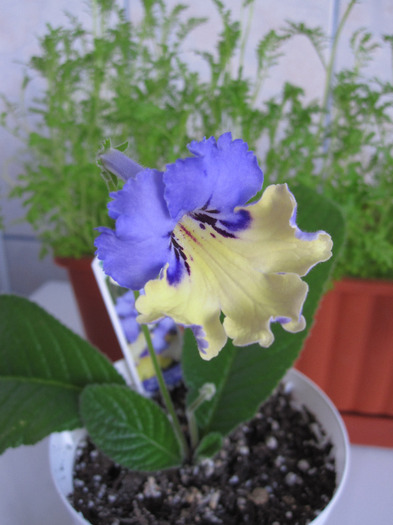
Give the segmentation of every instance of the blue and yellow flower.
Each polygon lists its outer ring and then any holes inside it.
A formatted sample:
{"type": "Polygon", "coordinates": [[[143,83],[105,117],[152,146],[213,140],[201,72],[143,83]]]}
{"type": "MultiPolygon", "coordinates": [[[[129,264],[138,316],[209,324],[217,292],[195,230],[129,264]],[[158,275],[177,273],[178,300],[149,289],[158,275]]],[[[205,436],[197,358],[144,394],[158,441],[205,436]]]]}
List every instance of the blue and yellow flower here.
{"type": "Polygon", "coordinates": [[[119,151],[109,150],[101,156],[102,165],[126,181],[122,190],[111,194],[112,200],[108,206],[109,214],[116,222],[115,230],[101,228],[96,243],[98,257],[102,260],[105,272],[122,286],[135,290],[144,288],[145,292],[136,302],[139,323],[151,323],[169,315],[178,324],[191,327],[196,337],[201,357],[207,360],[217,355],[230,337],[235,345],[243,346],[258,342],[263,347],[269,347],[274,339],[270,324],[278,321],[286,331],[297,332],[306,327],[302,309],[309,288],[301,278],[316,264],[330,258],[332,245],[331,237],[326,232],[304,233],[296,226],[296,201],[286,184],[268,186],[258,201],[249,203],[262,187],[263,174],[254,155],[242,139],[233,140],[229,132],[216,139],[212,137],[189,145],[190,156],[167,166],[164,172],[141,168],[119,151]]]}

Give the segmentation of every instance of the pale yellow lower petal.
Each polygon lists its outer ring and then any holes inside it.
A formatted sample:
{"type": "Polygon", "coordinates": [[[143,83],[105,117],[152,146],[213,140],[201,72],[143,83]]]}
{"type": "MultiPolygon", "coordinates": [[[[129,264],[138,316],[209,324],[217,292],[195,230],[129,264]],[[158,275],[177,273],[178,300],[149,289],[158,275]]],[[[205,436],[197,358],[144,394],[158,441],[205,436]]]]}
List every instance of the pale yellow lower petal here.
{"type": "Polygon", "coordinates": [[[236,304],[232,302],[229,294],[223,295],[223,310],[226,315],[224,326],[227,335],[232,338],[235,345],[242,346],[257,342],[264,347],[270,346],[274,339],[270,326],[271,321],[277,318],[285,318],[289,320],[286,324],[287,327],[299,325],[301,317],[300,313],[309,287],[295,274],[267,275],[259,274],[253,283],[251,277],[249,281],[249,295],[239,296],[236,304]]]}
{"type": "Polygon", "coordinates": [[[282,327],[287,331],[292,333],[296,333],[302,331],[306,326],[306,321],[304,317],[305,316],[300,316],[300,318],[299,319],[295,321],[291,321],[287,323],[282,323],[282,327]]]}
{"type": "MultiPolygon", "coordinates": [[[[253,222],[253,226],[239,233],[239,237],[251,248],[247,250],[246,256],[261,272],[268,273],[290,272],[304,277],[315,264],[328,260],[332,254],[332,241],[330,236],[324,232],[319,233],[314,240],[305,240],[296,236],[296,228],[290,224],[296,205],[294,198],[286,184],[267,186],[260,200],[254,205],[249,208],[253,222]]],[[[244,247],[239,243],[233,245],[233,249],[244,251],[244,247]]]]}
{"type": "Polygon", "coordinates": [[[219,304],[214,295],[209,294],[210,286],[202,272],[195,268],[192,273],[192,280],[188,275],[176,286],[168,285],[165,268],[162,278],[148,282],[145,288],[145,294],[140,296],[136,303],[136,307],[140,314],[137,319],[140,323],[147,323],[155,321],[165,316],[172,317],[176,323],[186,326],[199,326],[204,339],[209,343],[201,354],[203,358],[208,359],[215,357],[226,343],[227,337],[220,321],[220,309],[219,304]]]}
{"type": "Polygon", "coordinates": [[[176,323],[199,327],[197,337],[203,343],[199,346],[202,358],[210,359],[219,353],[229,336],[235,345],[242,346],[257,342],[264,347],[270,346],[274,339],[270,326],[272,321],[279,320],[287,331],[295,332],[303,329],[306,323],[301,313],[308,288],[301,278],[315,263],[328,259],[331,254],[331,240],[328,234],[321,233],[312,241],[297,238],[295,227],[290,224],[295,204],[293,198],[286,185],[268,187],[261,199],[253,205],[245,208],[250,214],[251,222],[248,228],[238,232],[235,238],[222,236],[209,224],[200,225],[198,221],[189,216],[184,216],[174,231],[176,240],[186,254],[190,272],[185,272],[179,283],[170,285],[167,280],[165,268],[160,279],[149,281],[145,288],[145,294],[138,298],[136,306],[140,314],[138,321],[146,323],[155,321],[165,316],[172,317],[176,323]],[[219,322],[221,310],[225,316],[224,323],[219,322]]]}

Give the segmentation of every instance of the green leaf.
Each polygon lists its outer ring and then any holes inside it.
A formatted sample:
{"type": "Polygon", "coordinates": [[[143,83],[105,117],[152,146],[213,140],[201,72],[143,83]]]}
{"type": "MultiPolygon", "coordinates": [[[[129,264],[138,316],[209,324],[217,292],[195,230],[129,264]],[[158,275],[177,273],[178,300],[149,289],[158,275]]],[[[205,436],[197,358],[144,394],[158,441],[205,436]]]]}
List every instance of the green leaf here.
{"type": "MultiPolygon", "coordinates": [[[[287,333],[279,326],[272,327],[276,339],[271,347],[265,349],[256,344],[243,348],[234,347],[230,340],[217,357],[207,362],[200,358],[194,338],[190,330],[186,330],[183,352],[183,370],[185,381],[189,389],[189,404],[198,394],[199,387],[210,381],[216,385],[216,393],[212,400],[204,403],[196,412],[197,421],[205,436],[212,431],[225,435],[242,422],[251,419],[263,400],[268,397],[298,356],[313,319],[319,300],[329,279],[334,257],[328,261],[316,266],[304,279],[309,283],[310,288],[303,312],[307,322],[307,330],[296,334],[287,333]]],[[[328,200],[308,188],[293,189],[298,205],[298,225],[305,231],[314,231],[322,229],[330,233],[334,241],[334,253],[336,257],[344,240],[344,221],[338,208],[328,200]]]]}
{"type": "Polygon", "coordinates": [[[223,439],[221,434],[217,432],[213,432],[208,434],[203,437],[195,451],[194,456],[198,462],[204,458],[209,458],[213,456],[220,451],[222,447],[223,439]]]}
{"type": "Polygon", "coordinates": [[[18,378],[0,378],[0,453],[11,446],[18,446],[24,444],[34,444],[54,431],[59,431],[81,427],[78,408],[79,398],[79,389],[71,387],[67,388],[63,386],[44,384],[39,381],[29,380],[18,378]]]}
{"type": "Polygon", "coordinates": [[[181,455],[179,443],[171,425],[166,415],[160,407],[153,401],[140,395],[126,387],[115,385],[92,385],[85,389],[81,397],[81,414],[88,432],[97,447],[114,460],[129,468],[136,470],[151,471],[177,466],[181,463],[181,455]]]}
{"type": "Polygon", "coordinates": [[[124,384],[124,380],[116,371],[106,357],[84,340],[71,331],[37,305],[24,298],[10,295],[0,295],[0,453],[7,448],[27,444],[33,444],[52,432],[75,428],[81,425],[78,407],[78,398],[83,388],[90,383],[115,383],[124,384]]]}

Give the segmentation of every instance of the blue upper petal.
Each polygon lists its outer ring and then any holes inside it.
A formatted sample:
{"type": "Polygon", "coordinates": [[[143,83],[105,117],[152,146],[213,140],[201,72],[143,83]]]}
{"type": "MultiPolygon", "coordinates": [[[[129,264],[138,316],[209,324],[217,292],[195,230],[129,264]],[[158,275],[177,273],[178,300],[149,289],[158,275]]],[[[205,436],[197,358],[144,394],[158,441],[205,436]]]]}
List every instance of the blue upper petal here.
{"type": "Polygon", "coordinates": [[[114,278],[120,285],[134,290],[142,288],[148,280],[156,278],[160,270],[166,263],[170,255],[170,235],[175,225],[169,214],[163,195],[164,187],[161,172],[147,169],[137,174],[135,179],[128,179],[122,190],[111,194],[113,200],[108,206],[111,217],[116,219],[116,226],[115,231],[105,228],[99,228],[100,234],[95,241],[98,258],[103,261],[104,272],[114,278]]]}
{"type": "Polygon", "coordinates": [[[164,174],[156,170],[145,169],[133,175],[134,163],[119,151],[111,150],[102,156],[104,164],[122,177],[127,179],[122,190],[111,194],[112,200],[108,205],[109,214],[116,222],[115,231],[100,227],[100,235],[95,242],[98,258],[103,261],[103,270],[122,286],[135,290],[144,287],[147,281],[156,278],[164,266],[169,262],[168,279],[173,284],[178,283],[189,270],[189,262],[182,250],[171,238],[171,234],[177,223],[186,213],[193,213],[203,228],[206,223],[212,225],[216,232],[226,237],[248,227],[250,219],[248,212],[234,212],[234,207],[243,205],[260,190],[263,180],[263,174],[259,167],[255,156],[241,139],[233,141],[230,133],[226,133],[217,140],[213,137],[189,144],[189,150],[195,156],[169,164],[164,174]]]}
{"type": "Polygon", "coordinates": [[[189,146],[189,150],[195,157],[177,160],[174,164],[168,165],[164,177],[166,189],[165,194],[170,214],[177,222],[186,213],[201,209],[217,210],[221,213],[231,213],[236,206],[243,205],[259,191],[263,182],[263,174],[258,165],[255,155],[248,149],[248,145],[240,139],[232,140],[231,133],[225,133],[216,141],[214,137],[198,142],[194,141],[189,146]]]}

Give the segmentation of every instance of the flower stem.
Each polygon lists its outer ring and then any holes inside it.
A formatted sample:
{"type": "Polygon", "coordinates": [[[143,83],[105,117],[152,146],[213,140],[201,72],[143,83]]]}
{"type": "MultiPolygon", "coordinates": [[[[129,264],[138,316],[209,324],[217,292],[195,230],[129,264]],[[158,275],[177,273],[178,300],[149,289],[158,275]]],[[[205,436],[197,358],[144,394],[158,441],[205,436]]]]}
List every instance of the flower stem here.
{"type": "Polygon", "coordinates": [[[320,169],[321,177],[321,181],[319,185],[319,190],[322,192],[328,178],[328,174],[326,171],[326,167],[328,160],[331,155],[331,150],[329,147],[329,142],[326,131],[330,125],[330,120],[332,111],[330,106],[333,102],[333,82],[334,68],[336,57],[338,43],[343,29],[352,9],[359,0],[350,0],[350,1],[340,21],[336,31],[333,37],[330,53],[330,56],[327,62],[326,70],[325,85],[322,103],[322,109],[319,122],[315,136],[316,144],[323,144],[323,156],[322,165],[320,169]]]}
{"type": "Polygon", "coordinates": [[[189,427],[191,445],[194,450],[197,447],[199,440],[198,426],[196,421],[195,412],[200,405],[207,401],[211,400],[215,394],[216,390],[214,383],[205,383],[199,390],[199,395],[189,406],[186,411],[189,427]]]}
{"type": "Polygon", "coordinates": [[[149,353],[157,379],[164,404],[169,414],[177,438],[181,447],[183,459],[189,458],[190,451],[184,434],[183,432],[172,401],[159,364],[157,358],[152,342],[149,329],[147,325],[143,324],[141,326],[147,345],[149,353]]]}

